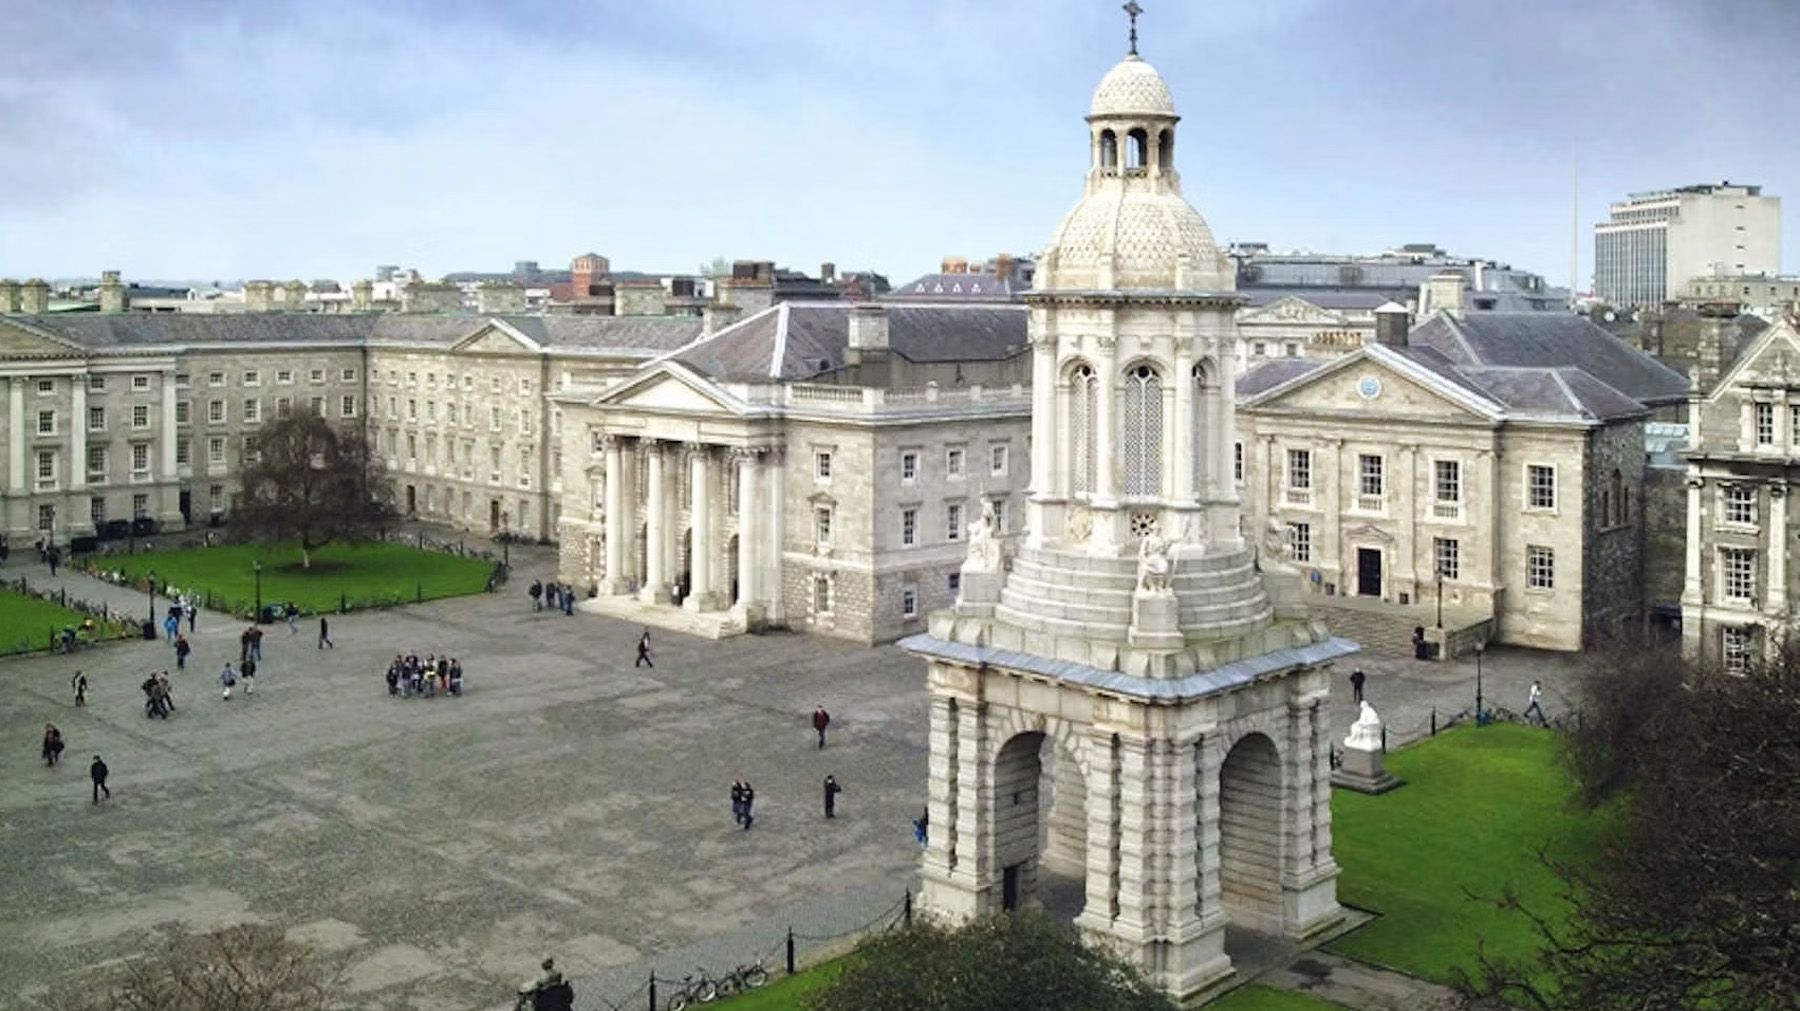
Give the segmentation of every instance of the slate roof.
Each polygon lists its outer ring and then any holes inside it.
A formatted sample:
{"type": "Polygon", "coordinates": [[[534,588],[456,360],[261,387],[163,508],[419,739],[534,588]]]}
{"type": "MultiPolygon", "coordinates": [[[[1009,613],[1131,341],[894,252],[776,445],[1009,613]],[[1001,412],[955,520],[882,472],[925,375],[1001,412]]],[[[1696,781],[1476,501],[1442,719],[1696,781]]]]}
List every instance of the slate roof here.
{"type": "MultiPolygon", "coordinates": [[[[848,343],[849,304],[782,302],[677,352],[673,359],[717,380],[805,379],[843,366],[848,343]]],[[[914,362],[966,362],[1004,360],[1027,347],[1027,311],[1023,305],[934,305],[888,304],[889,346],[893,354],[914,362]]]]}
{"type": "Polygon", "coordinates": [[[1275,387],[1326,365],[1326,360],[1299,358],[1278,358],[1267,360],[1252,368],[1237,380],[1235,388],[1240,398],[1249,397],[1275,387]]]}
{"type": "Polygon", "coordinates": [[[1408,335],[1408,346],[1432,348],[1461,369],[1488,366],[1578,369],[1629,398],[1651,407],[1684,402],[1689,382],[1682,376],[1580,316],[1543,312],[1523,313],[1477,313],[1457,319],[1441,313],[1413,328],[1408,335]]]}
{"type": "Polygon", "coordinates": [[[701,320],[689,317],[523,316],[496,317],[452,314],[286,314],[276,313],[188,314],[127,313],[4,317],[93,350],[146,346],[194,346],[285,343],[358,345],[369,344],[450,345],[475,334],[497,318],[544,346],[564,350],[601,350],[655,354],[677,349],[700,335],[701,320]]]}
{"type": "Polygon", "coordinates": [[[1003,279],[993,274],[964,272],[958,273],[929,273],[895,288],[883,296],[883,301],[930,301],[934,302],[965,301],[998,302],[1015,301],[1032,288],[1015,274],[1003,279]]]}

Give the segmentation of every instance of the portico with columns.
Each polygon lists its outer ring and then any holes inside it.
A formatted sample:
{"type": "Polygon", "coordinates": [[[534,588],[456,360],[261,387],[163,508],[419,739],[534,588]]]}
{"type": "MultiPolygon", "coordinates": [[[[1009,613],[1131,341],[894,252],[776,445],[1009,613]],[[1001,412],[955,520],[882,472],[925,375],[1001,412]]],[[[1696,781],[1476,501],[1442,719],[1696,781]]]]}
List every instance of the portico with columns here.
{"type": "Polygon", "coordinates": [[[1225,944],[1228,926],[1304,942],[1342,923],[1330,834],[1328,677],[1332,662],[1358,649],[1308,616],[1284,538],[1245,537],[1233,469],[1236,272],[1183,194],[1174,156],[1177,115],[1165,80],[1136,53],[1134,4],[1133,50],[1099,82],[1087,120],[1091,156],[1082,199],[1055,230],[1029,292],[1033,447],[1027,531],[1010,559],[972,543],[955,606],[932,614],[928,631],[899,643],[926,661],[930,689],[929,842],[921,861],[925,910],[953,919],[1036,904],[1071,913],[1084,934],[1120,953],[1180,1000],[1216,993],[1234,974],[1225,944]]]}

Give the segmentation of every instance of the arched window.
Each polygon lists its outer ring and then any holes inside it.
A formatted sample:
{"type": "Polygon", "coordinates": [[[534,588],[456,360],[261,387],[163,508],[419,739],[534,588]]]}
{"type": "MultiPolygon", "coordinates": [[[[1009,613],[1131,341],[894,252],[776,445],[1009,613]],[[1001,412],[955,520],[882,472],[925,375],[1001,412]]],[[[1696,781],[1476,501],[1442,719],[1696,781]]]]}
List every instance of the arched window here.
{"type": "Polygon", "coordinates": [[[1100,140],[1100,164],[1103,169],[1110,170],[1116,169],[1118,165],[1118,144],[1117,137],[1111,129],[1101,131],[1100,140]]]}
{"type": "Polygon", "coordinates": [[[1096,412],[1097,378],[1092,368],[1084,363],[1071,370],[1069,382],[1069,432],[1072,451],[1070,492],[1093,492],[1095,488],[1096,464],[1096,442],[1094,424],[1096,412]]]}
{"type": "Polygon", "coordinates": [[[1208,376],[1205,364],[1196,364],[1191,371],[1191,402],[1188,437],[1191,466],[1191,487],[1186,491],[1196,497],[1205,495],[1209,488],[1207,441],[1209,433],[1207,411],[1208,376]]]}
{"type": "Polygon", "coordinates": [[[1162,425],[1162,394],[1159,374],[1151,365],[1143,364],[1135,367],[1126,376],[1123,404],[1123,493],[1128,496],[1158,496],[1161,492],[1163,430],[1162,425]]]}
{"type": "Polygon", "coordinates": [[[1616,468],[1611,471],[1608,481],[1606,498],[1611,505],[1605,511],[1606,522],[1610,526],[1622,525],[1628,520],[1626,504],[1624,498],[1624,485],[1621,471],[1616,468]]]}
{"type": "Polygon", "coordinates": [[[1172,130],[1164,129],[1159,133],[1157,148],[1157,158],[1159,170],[1168,171],[1173,169],[1174,138],[1172,130]]]}
{"type": "Polygon", "coordinates": [[[1126,170],[1143,170],[1147,164],[1148,135],[1143,128],[1134,128],[1127,134],[1126,159],[1126,170]]]}

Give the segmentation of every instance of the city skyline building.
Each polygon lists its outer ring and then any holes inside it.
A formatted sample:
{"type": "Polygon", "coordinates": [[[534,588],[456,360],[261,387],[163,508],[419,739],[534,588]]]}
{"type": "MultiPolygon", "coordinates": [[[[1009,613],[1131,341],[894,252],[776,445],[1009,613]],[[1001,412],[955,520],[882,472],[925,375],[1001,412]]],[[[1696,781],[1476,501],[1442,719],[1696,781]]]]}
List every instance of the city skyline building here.
{"type": "Polygon", "coordinates": [[[1595,246],[1594,294],[1601,300],[1618,306],[1655,306],[1687,289],[1688,282],[1697,277],[1780,273],[1780,197],[1763,194],[1761,186],[1720,182],[1630,194],[1624,201],[1610,205],[1610,218],[1594,226],[1595,246]]]}

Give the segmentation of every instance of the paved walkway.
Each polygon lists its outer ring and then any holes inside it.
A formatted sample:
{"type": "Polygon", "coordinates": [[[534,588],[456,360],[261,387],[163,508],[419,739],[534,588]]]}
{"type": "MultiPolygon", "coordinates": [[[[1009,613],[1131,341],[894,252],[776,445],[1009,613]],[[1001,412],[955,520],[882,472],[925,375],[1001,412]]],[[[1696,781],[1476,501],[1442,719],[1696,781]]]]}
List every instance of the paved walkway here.
{"type": "MultiPolygon", "coordinates": [[[[174,660],[161,640],[0,662],[8,699],[1,712],[0,879],[18,886],[0,913],[0,1009],[23,1008],[46,986],[142,949],[155,925],[182,920],[198,928],[251,920],[285,925],[344,957],[359,1008],[497,1009],[546,952],[576,976],[584,1010],[631,998],[651,971],[677,976],[699,964],[715,971],[759,955],[777,961],[789,926],[800,936],[802,957],[828,952],[833,937],[891,914],[917,876],[911,826],[924,797],[926,697],[918,662],[892,647],[870,649],[799,635],[741,637],[718,642],[658,633],[655,669],[632,667],[637,626],[599,616],[530,612],[523,586],[552,570],[547,550],[514,546],[514,580],[499,593],[332,619],[336,650],[316,649],[316,625],[269,627],[256,695],[221,701],[212,673],[234,656],[241,626],[222,615],[201,614],[189,670],[175,674],[177,713],[168,722],[145,720],[137,681],[174,660]],[[390,700],[379,675],[396,650],[455,654],[469,671],[464,699],[390,700]],[[738,775],[758,786],[758,823],[747,833],[731,823],[725,787],[738,775]],[[45,722],[58,723],[70,744],[65,767],[44,769],[35,748],[45,722]],[[98,752],[113,767],[113,800],[90,804],[84,766],[98,752]],[[846,786],[836,821],[819,817],[819,780],[830,771],[846,786]],[[821,702],[835,714],[830,747],[816,750],[807,717],[821,702]],[[91,706],[73,709],[67,681],[78,665],[95,684],[91,706]]],[[[1446,714],[1472,706],[1474,669],[1367,656],[1368,695],[1402,740],[1423,732],[1433,707],[1446,714]]],[[[1541,675],[1554,702],[1566,662],[1503,649],[1484,660],[1484,688],[1491,698],[1521,700],[1530,678],[1541,675]]],[[[53,583],[137,613],[146,595],[63,571],[53,583]]],[[[1354,716],[1343,665],[1334,688],[1334,718],[1345,727],[1354,716]]],[[[15,555],[0,576],[49,580],[47,570],[15,555]]]]}
{"type": "Polygon", "coordinates": [[[1285,967],[1271,970],[1254,981],[1267,986],[1299,992],[1358,1011],[1449,1011],[1463,1006],[1454,991],[1407,975],[1322,951],[1312,951],[1298,957],[1285,967]]]}

